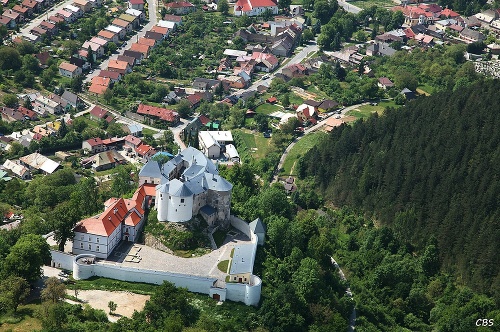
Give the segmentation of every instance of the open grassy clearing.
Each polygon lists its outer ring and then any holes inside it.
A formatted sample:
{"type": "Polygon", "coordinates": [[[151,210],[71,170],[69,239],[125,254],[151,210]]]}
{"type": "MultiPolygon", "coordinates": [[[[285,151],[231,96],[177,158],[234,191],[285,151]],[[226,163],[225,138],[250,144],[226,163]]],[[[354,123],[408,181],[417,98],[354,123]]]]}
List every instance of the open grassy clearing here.
{"type": "Polygon", "coordinates": [[[14,332],[22,332],[27,331],[42,330],[41,321],[35,318],[35,313],[37,308],[41,306],[39,303],[29,303],[31,304],[23,305],[19,306],[17,312],[14,314],[7,314],[0,316],[0,332],[5,332],[9,331],[14,332]]]}
{"type": "Polygon", "coordinates": [[[227,273],[228,271],[229,264],[229,260],[224,260],[220,262],[219,262],[217,266],[218,266],[218,269],[222,272],[227,273]]]}
{"type": "Polygon", "coordinates": [[[287,175],[294,175],[292,171],[296,162],[302,156],[325,137],[328,135],[323,132],[315,132],[307,135],[300,139],[293,147],[290,152],[287,156],[283,165],[283,170],[280,174],[287,175]]]}
{"type": "Polygon", "coordinates": [[[358,119],[371,117],[370,116],[374,113],[378,113],[379,115],[383,114],[384,111],[386,107],[395,107],[399,106],[397,105],[392,101],[384,101],[379,103],[375,106],[369,105],[363,105],[355,109],[348,112],[347,113],[348,116],[352,116],[358,119]]]}
{"type": "Polygon", "coordinates": [[[372,7],[373,6],[388,8],[392,7],[396,5],[392,0],[353,0],[348,3],[363,9],[372,7]]]}
{"type": "Polygon", "coordinates": [[[67,289],[93,290],[121,291],[127,291],[139,294],[148,295],[152,295],[155,291],[158,286],[157,285],[142,283],[129,282],[105,278],[99,277],[92,277],[85,280],[75,280],[75,282],[67,285],[67,289]]]}
{"type": "Polygon", "coordinates": [[[275,105],[267,103],[264,103],[255,108],[255,112],[264,114],[268,115],[277,111],[282,111],[283,109],[282,107],[275,105]]]}
{"type": "Polygon", "coordinates": [[[266,154],[271,140],[263,137],[261,133],[255,133],[245,130],[237,130],[240,132],[243,142],[246,146],[251,155],[255,158],[263,158],[266,154]]]}

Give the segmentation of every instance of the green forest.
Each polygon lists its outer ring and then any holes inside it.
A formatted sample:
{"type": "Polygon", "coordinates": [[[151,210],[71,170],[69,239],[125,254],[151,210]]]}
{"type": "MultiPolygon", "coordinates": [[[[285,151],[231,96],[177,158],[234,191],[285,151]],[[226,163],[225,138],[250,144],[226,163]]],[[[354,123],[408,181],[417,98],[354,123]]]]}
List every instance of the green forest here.
{"type": "Polygon", "coordinates": [[[475,84],[468,88],[454,92],[445,92],[411,102],[402,109],[387,109],[383,116],[375,116],[350,126],[344,125],[333,131],[326,140],[309,151],[298,163],[299,177],[315,184],[326,200],[337,206],[347,205],[358,208],[367,216],[376,220],[379,224],[390,226],[395,238],[413,244],[417,252],[425,249],[434,238],[442,271],[453,274],[457,281],[495,298],[500,304],[500,247],[498,241],[500,237],[500,134],[497,129],[500,125],[499,98],[500,81],[490,81],[475,84]]]}

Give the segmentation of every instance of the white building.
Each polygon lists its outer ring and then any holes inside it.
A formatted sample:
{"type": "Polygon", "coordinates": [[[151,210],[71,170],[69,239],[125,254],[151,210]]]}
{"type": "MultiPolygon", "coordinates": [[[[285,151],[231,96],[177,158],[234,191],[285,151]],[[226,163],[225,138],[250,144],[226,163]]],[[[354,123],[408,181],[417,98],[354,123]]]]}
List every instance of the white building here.
{"type": "Polygon", "coordinates": [[[228,223],[230,216],[230,208],[232,184],[220,176],[216,167],[201,151],[189,147],[163,165],[153,159],[146,163],[139,173],[139,184],[151,183],[156,184],[156,206],[159,221],[182,222],[188,221],[199,213],[204,217],[208,224],[213,225],[218,221],[222,223],[228,223]]]}
{"type": "Polygon", "coordinates": [[[234,6],[234,16],[241,16],[245,15],[250,16],[255,16],[263,14],[267,10],[271,11],[272,15],[278,15],[278,5],[275,1],[271,0],[238,0],[234,6]]]}
{"type": "Polygon", "coordinates": [[[107,258],[122,240],[127,241],[135,242],[144,223],[144,214],[147,203],[154,192],[154,186],[143,185],[139,187],[131,199],[117,198],[112,198],[105,202],[105,210],[99,215],[82,220],[75,226],[74,230],[73,246],[72,250],[74,254],[92,254],[99,258],[107,258]]]}
{"type": "Polygon", "coordinates": [[[215,159],[219,158],[224,149],[226,145],[233,142],[233,138],[230,131],[200,131],[198,135],[200,147],[204,154],[210,158],[215,159]]]}

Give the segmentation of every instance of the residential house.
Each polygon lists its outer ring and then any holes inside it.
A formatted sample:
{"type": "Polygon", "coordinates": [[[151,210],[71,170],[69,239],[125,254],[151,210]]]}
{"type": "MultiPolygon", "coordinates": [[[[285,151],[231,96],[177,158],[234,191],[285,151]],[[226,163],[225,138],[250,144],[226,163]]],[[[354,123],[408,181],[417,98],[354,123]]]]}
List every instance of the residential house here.
{"type": "Polygon", "coordinates": [[[38,26],[33,28],[30,31],[31,34],[38,36],[43,36],[47,34],[47,31],[44,29],[38,26]]]}
{"type": "Polygon", "coordinates": [[[385,90],[394,86],[394,84],[391,80],[386,77],[380,77],[378,80],[378,86],[383,89],[385,90]]]}
{"type": "Polygon", "coordinates": [[[65,19],[59,16],[53,15],[52,15],[48,17],[48,21],[54,24],[61,24],[65,22],[66,22],[65,19]]]}
{"type": "Polygon", "coordinates": [[[122,165],[127,163],[126,159],[119,153],[115,150],[111,150],[107,151],[101,152],[97,154],[90,158],[90,165],[93,171],[101,171],[113,168],[119,165],[122,165]]]}
{"type": "Polygon", "coordinates": [[[123,53],[123,55],[127,56],[132,57],[136,60],[136,64],[140,64],[141,62],[145,57],[146,56],[142,53],[137,51],[127,50],[125,50],[123,53]]]}
{"type": "Polygon", "coordinates": [[[131,22],[129,22],[119,18],[116,18],[111,22],[112,24],[113,25],[121,28],[126,30],[127,33],[133,32],[132,31],[134,27],[131,22]]]}
{"type": "Polygon", "coordinates": [[[166,2],[165,7],[169,12],[174,13],[178,15],[185,15],[196,10],[196,7],[191,3],[187,1],[175,1],[173,2],[167,3],[166,2]]]}
{"type": "Polygon", "coordinates": [[[143,127],[141,125],[135,124],[124,124],[122,127],[125,132],[133,136],[139,137],[142,136],[143,127]]]}
{"type": "Polygon", "coordinates": [[[44,20],[44,21],[41,22],[39,27],[46,30],[50,35],[55,35],[58,33],[58,29],[56,25],[55,24],[44,20]]]}
{"type": "Polygon", "coordinates": [[[121,14],[118,18],[131,24],[133,28],[137,28],[138,27],[140,23],[140,19],[138,17],[128,14],[121,14]]]}
{"type": "Polygon", "coordinates": [[[22,15],[17,12],[16,12],[11,9],[6,9],[2,14],[2,15],[10,18],[15,21],[16,25],[20,24],[23,22],[22,15]]]}
{"type": "Polygon", "coordinates": [[[260,15],[269,10],[274,15],[278,15],[278,5],[276,1],[270,0],[238,0],[234,5],[234,16],[244,16],[242,15],[250,16],[255,16],[260,15]]]}
{"type": "Polygon", "coordinates": [[[108,70],[121,73],[123,75],[132,72],[132,69],[128,62],[124,61],[116,60],[111,59],[113,60],[109,60],[108,65],[108,70]]]}
{"type": "Polygon", "coordinates": [[[92,109],[89,114],[91,119],[93,119],[97,121],[106,121],[109,125],[109,123],[113,123],[115,120],[112,114],[107,110],[103,109],[97,105],[92,108],[92,109]]]}
{"type": "Polygon", "coordinates": [[[106,148],[102,141],[102,139],[98,138],[93,138],[82,142],[82,149],[91,154],[95,154],[106,150],[106,148]]]}
{"type": "Polygon", "coordinates": [[[26,166],[31,170],[35,169],[44,173],[45,174],[52,174],[62,166],[59,163],[54,161],[39,153],[36,152],[22,157],[19,160],[20,164],[26,166]]]}
{"type": "Polygon", "coordinates": [[[110,87],[110,82],[109,78],[95,77],[93,78],[92,79],[91,84],[88,89],[88,92],[93,95],[100,96],[98,95],[103,95],[110,87]]]}
{"type": "Polygon", "coordinates": [[[128,8],[129,8],[142,11],[144,10],[144,0],[128,0],[128,8]]]}
{"type": "Polygon", "coordinates": [[[21,6],[29,9],[29,16],[33,15],[33,13],[38,12],[40,11],[41,7],[41,6],[37,1],[31,0],[25,0],[20,4],[23,5],[21,6]]]}
{"type": "Polygon", "coordinates": [[[22,106],[20,106],[19,105],[18,110],[27,120],[35,121],[38,120],[38,116],[36,112],[33,111],[22,106]]]}
{"type": "Polygon", "coordinates": [[[112,32],[108,30],[100,30],[97,36],[100,38],[105,40],[109,42],[118,43],[119,41],[119,35],[116,33],[112,32]]]}
{"type": "Polygon", "coordinates": [[[155,40],[156,44],[160,43],[160,42],[166,38],[166,37],[164,34],[152,31],[147,31],[144,36],[146,39],[150,39],[155,40]]]}
{"type": "Polygon", "coordinates": [[[404,88],[400,93],[405,96],[406,100],[411,100],[416,98],[416,93],[407,88],[404,88]]]}
{"type": "Polygon", "coordinates": [[[132,57],[124,55],[118,55],[116,60],[123,61],[127,62],[130,67],[132,68],[136,63],[136,59],[132,57]]]}
{"type": "Polygon", "coordinates": [[[74,17],[79,18],[83,16],[84,15],[84,11],[78,7],[76,6],[70,5],[66,5],[63,9],[69,12],[71,12],[76,16],[74,17]]]}
{"type": "Polygon", "coordinates": [[[333,129],[334,128],[339,126],[343,124],[345,122],[341,119],[337,119],[333,117],[329,117],[326,122],[325,125],[325,129],[323,129],[327,132],[331,132],[333,129]]]}
{"type": "Polygon", "coordinates": [[[138,107],[137,112],[138,114],[152,116],[150,117],[155,117],[167,122],[171,125],[176,125],[179,121],[179,116],[177,112],[168,109],[147,105],[141,103],[138,107]]]}
{"type": "Polygon", "coordinates": [[[70,64],[73,64],[83,69],[81,70],[86,70],[90,69],[91,65],[89,62],[78,57],[72,56],[70,59],[70,64]]]}
{"type": "Polygon", "coordinates": [[[45,114],[45,112],[47,112],[51,114],[58,114],[62,112],[62,108],[60,104],[44,96],[40,96],[35,99],[34,107],[34,111],[40,114],[45,114]]]}
{"type": "Polygon", "coordinates": [[[182,23],[182,17],[180,16],[168,14],[165,14],[163,18],[164,21],[172,22],[177,26],[181,25],[182,23]]]}
{"type": "Polygon", "coordinates": [[[139,23],[145,20],[146,18],[145,13],[142,11],[134,9],[129,8],[124,12],[127,14],[135,17],[139,23]]]}
{"type": "Polygon", "coordinates": [[[150,49],[152,49],[156,46],[157,42],[155,39],[151,39],[143,37],[142,37],[138,39],[137,43],[139,44],[146,45],[150,47],[150,49]]]}
{"type": "Polygon", "coordinates": [[[212,159],[218,159],[225,149],[226,145],[233,142],[233,138],[230,131],[200,131],[198,134],[200,149],[206,156],[212,159]]]}
{"type": "Polygon", "coordinates": [[[299,121],[304,123],[310,121],[315,121],[318,113],[317,107],[309,105],[305,103],[299,106],[296,111],[296,115],[299,120],[299,121]]]}
{"type": "Polygon", "coordinates": [[[0,107],[1,119],[3,121],[9,123],[20,121],[22,121],[21,122],[25,120],[24,115],[18,111],[14,109],[6,107],[0,107]]]}
{"type": "Polygon", "coordinates": [[[79,109],[83,106],[85,105],[85,104],[82,99],[75,94],[67,90],[65,90],[62,95],[61,98],[64,100],[75,109],[79,109]]]}
{"type": "Polygon", "coordinates": [[[79,67],[75,65],[71,64],[67,62],[62,62],[59,66],[59,74],[64,77],[73,78],[82,74],[82,68],[79,67]]]}
{"type": "Polygon", "coordinates": [[[94,43],[99,45],[103,47],[103,48],[110,42],[102,38],[98,37],[92,37],[90,40],[91,43],[94,43]]]}
{"type": "Polygon", "coordinates": [[[115,25],[110,25],[105,28],[106,31],[109,31],[113,33],[118,34],[118,38],[121,40],[123,40],[125,38],[126,34],[127,33],[126,28],[117,26],[115,25]]]}
{"type": "Polygon", "coordinates": [[[282,74],[287,76],[290,78],[301,77],[305,76],[309,73],[308,72],[306,68],[303,64],[294,64],[286,66],[282,71],[282,74]]]}
{"type": "Polygon", "coordinates": [[[459,33],[460,38],[464,40],[468,43],[483,41],[486,39],[484,35],[481,32],[467,28],[465,28],[459,33]]]}
{"type": "Polygon", "coordinates": [[[461,15],[448,8],[445,8],[445,9],[441,11],[440,16],[442,18],[459,18],[460,16],[461,15]]]}
{"type": "Polygon", "coordinates": [[[334,110],[334,109],[340,104],[332,100],[327,100],[329,99],[325,100],[318,106],[319,111],[322,112],[329,112],[334,110]]]}
{"type": "Polygon", "coordinates": [[[140,146],[143,143],[142,140],[135,135],[130,134],[126,136],[125,139],[124,147],[130,149],[134,150],[140,146]]]}
{"type": "Polygon", "coordinates": [[[272,43],[271,49],[271,53],[279,56],[288,57],[291,53],[293,50],[294,46],[294,42],[292,38],[288,36],[284,36],[286,37],[276,40],[273,45],[272,43]]]}
{"type": "Polygon", "coordinates": [[[153,32],[162,34],[164,37],[165,40],[168,36],[171,29],[167,28],[169,27],[164,27],[157,25],[156,25],[152,27],[150,31],[153,32]]]}
{"type": "Polygon", "coordinates": [[[85,52],[89,49],[89,46],[96,58],[99,58],[103,56],[104,54],[104,48],[102,45],[89,41],[85,41],[83,45],[82,44],[82,48],[85,52]]]}
{"type": "Polygon", "coordinates": [[[3,165],[4,168],[12,173],[17,177],[23,180],[28,180],[31,176],[31,174],[28,168],[22,165],[16,163],[10,160],[6,160],[3,165]]]}
{"type": "Polygon", "coordinates": [[[372,44],[366,48],[366,55],[369,56],[374,56],[378,55],[385,56],[391,56],[397,51],[388,45],[388,44],[384,43],[380,43],[376,42],[376,43],[372,44]]]}
{"type": "Polygon", "coordinates": [[[130,48],[128,49],[131,51],[138,52],[142,53],[144,58],[147,58],[149,54],[149,52],[151,48],[149,45],[147,45],[136,43],[132,43],[130,48]]]}
{"type": "Polygon", "coordinates": [[[75,21],[77,18],[75,14],[71,11],[63,9],[61,9],[55,14],[58,16],[64,19],[67,23],[71,23],[75,21]]]}
{"type": "Polygon", "coordinates": [[[252,58],[255,62],[255,67],[254,65],[255,70],[266,72],[271,72],[278,67],[279,63],[279,62],[278,58],[274,55],[273,54],[257,52],[253,52],[252,54],[252,58]]]}
{"type": "Polygon", "coordinates": [[[155,154],[156,154],[156,150],[152,147],[144,143],[135,149],[136,154],[144,160],[141,161],[146,162],[155,154]]]}
{"type": "Polygon", "coordinates": [[[99,73],[98,77],[107,78],[109,78],[111,84],[112,83],[120,82],[123,76],[120,72],[118,72],[107,70],[101,70],[99,73]]]}
{"type": "Polygon", "coordinates": [[[29,8],[20,6],[21,5],[15,5],[11,10],[20,14],[20,21],[24,21],[26,19],[30,16],[31,16],[29,8]]]}
{"type": "Polygon", "coordinates": [[[198,78],[195,78],[192,84],[193,89],[204,91],[208,91],[215,92],[215,91],[221,84],[222,83],[218,80],[202,78],[196,77],[198,78]]]}
{"type": "Polygon", "coordinates": [[[17,24],[14,19],[11,18],[3,14],[1,15],[0,16],[0,25],[4,25],[5,26],[9,29],[14,29],[17,25],[17,24]]]}
{"type": "Polygon", "coordinates": [[[231,88],[240,89],[242,89],[246,87],[247,85],[247,83],[244,78],[240,76],[236,76],[232,75],[233,76],[227,76],[223,78],[222,77],[222,82],[226,82],[231,88]]]}
{"type": "Polygon", "coordinates": [[[87,12],[91,11],[92,7],[92,5],[89,1],[85,0],[73,0],[73,5],[80,8],[82,11],[87,12]]]}

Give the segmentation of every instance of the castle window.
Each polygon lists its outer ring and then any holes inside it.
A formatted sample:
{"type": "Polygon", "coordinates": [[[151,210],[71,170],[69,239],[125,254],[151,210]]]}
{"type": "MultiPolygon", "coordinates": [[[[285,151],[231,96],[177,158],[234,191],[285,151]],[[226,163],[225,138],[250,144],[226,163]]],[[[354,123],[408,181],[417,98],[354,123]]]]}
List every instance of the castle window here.
{"type": "Polygon", "coordinates": [[[160,194],[160,198],[162,198],[162,194],[160,194]]]}
{"type": "Polygon", "coordinates": [[[89,250],[91,250],[91,244],[89,244],[88,247],[89,250]]]}
{"type": "Polygon", "coordinates": [[[83,249],[84,248],[84,244],[82,243],[80,243],[80,249],[83,249]]]}
{"type": "Polygon", "coordinates": [[[99,243],[99,238],[96,238],[96,242],[99,243]]]}
{"type": "Polygon", "coordinates": [[[89,242],[91,242],[91,237],[89,235],[89,242]]]}
{"type": "Polygon", "coordinates": [[[181,199],[181,203],[184,203],[184,199],[181,199]]]}
{"type": "Polygon", "coordinates": [[[236,278],[236,277],[234,277],[233,279],[235,282],[236,278]]]}
{"type": "Polygon", "coordinates": [[[84,235],[81,235],[81,240],[84,240],[84,235]]]}
{"type": "Polygon", "coordinates": [[[169,201],[171,198],[171,196],[169,196],[169,201]]]}
{"type": "MultiPolygon", "coordinates": [[[[96,246],[96,251],[99,252],[99,246],[96,246]]],[[[246,282],[246,279],[245,280],[246,282]]]]}

